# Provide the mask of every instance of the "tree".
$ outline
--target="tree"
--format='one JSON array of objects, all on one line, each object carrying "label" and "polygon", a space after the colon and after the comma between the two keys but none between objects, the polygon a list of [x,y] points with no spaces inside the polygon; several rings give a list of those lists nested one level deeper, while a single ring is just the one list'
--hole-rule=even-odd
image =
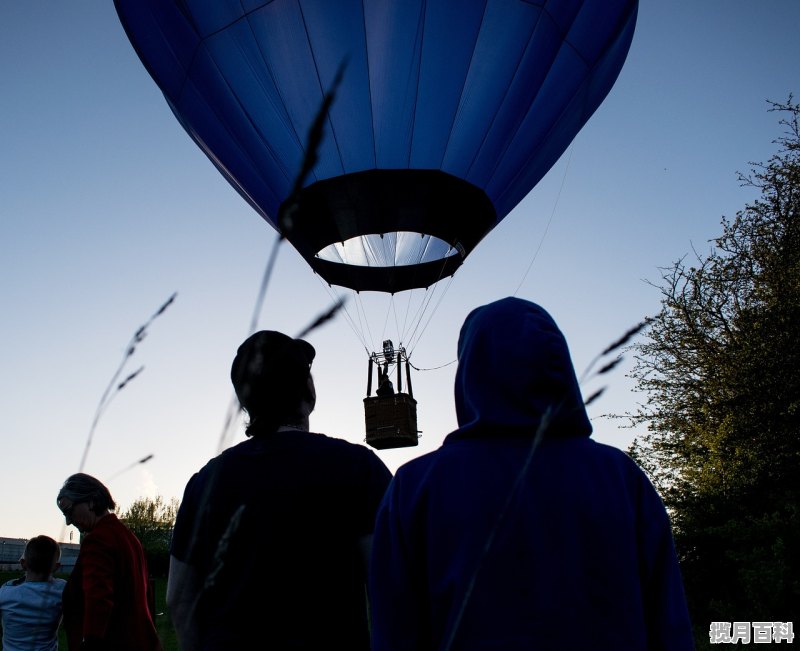
[{"label": "tree", "polygon": [[138,499],[119,517],[134,534],[135,534],[142,544],[148,563],[148,568],[151,574],[159,576],[166,576],[169,565],[169,550],[172,532],[177,514],[179,503],[178,498],[173,498],[167,503],[160,495],[153,499],[144,497]]},{"label": "tree", "polygon": [[670,511],[698,643],[708,644],[708,627],[711,621],[792,621],[800,610],[800,353],[800,106],[789,97],[786,103],[771,103],[770,111],[780,111],[784,133],[775,143],[779,149],[766,164],[751,164],[750,173],[738,175],[742,184],[757,189],[761,195],[731,219],[722,220],[722,233],[708,254],[698,256],[691,267],[683,258],[662,272],[661,311],[651,320],[644,338],[633,346],[637,358],[631,375],[648,398],[632,417],[633,425],[646,425],[648,431],[636,440],[630,452],[650,475]]}]

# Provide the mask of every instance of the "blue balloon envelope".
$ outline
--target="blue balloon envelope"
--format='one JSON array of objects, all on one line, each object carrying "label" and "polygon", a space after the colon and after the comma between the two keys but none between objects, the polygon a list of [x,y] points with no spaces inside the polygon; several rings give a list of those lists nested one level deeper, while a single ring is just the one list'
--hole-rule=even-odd
[{"label": "blue balloon envelope", "polygon": [[[428,286],[453,273],[484,236],[517,205],[555,163],[614,85],[629,50],[637,13],[637,0],[213,0],[114,0],[118,14],[132,44],[182,126],[237,191],[271,225],[282,232],[315,271],[329,283],[354,289],[393,292]],[[309,130],[320,112],[326,92],[336,87],[335,98],[325,116],[315,164],[293,196],[293,189],[305,157]],[[278,220],[291,202],[291,220]]]}]

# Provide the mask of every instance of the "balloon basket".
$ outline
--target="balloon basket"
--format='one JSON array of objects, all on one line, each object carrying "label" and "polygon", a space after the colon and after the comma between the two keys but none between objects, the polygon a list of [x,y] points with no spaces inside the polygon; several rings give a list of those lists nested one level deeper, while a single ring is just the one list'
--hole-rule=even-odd
[{"label": "balloon basket", "polygon": [[388,396],[368,397],[364,399],[366,432],[366,443],[374,448],[379,450],[414,446],[418,444],[416,400],[408,394],[398,393]]}]

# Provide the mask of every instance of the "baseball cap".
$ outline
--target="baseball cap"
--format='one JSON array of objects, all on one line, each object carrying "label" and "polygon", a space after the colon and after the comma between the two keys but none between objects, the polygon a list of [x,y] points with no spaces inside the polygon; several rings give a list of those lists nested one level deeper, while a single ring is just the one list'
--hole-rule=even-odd
[{"label": "baseball cap", "polygon": [[239,346],[231,368],[231,378],[239,403],[253,416],[259,412],[274,410],[284,406],[294,407],[304,389],[316,351],[312,345],[302,339],[295,339],[276,331],[266,330],[254,333]]}]

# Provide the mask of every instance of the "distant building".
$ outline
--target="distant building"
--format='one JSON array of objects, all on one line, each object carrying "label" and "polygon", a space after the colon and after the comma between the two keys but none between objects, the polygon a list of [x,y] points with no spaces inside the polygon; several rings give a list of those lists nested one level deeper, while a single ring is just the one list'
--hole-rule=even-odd
[{"label": "distant building", "polygon": [[67,574],[71,573],[75,565],[80,549],[80,545],[75,543],[68,543],[62,542],[59,543],[61,550],[61,557],[60,561],[61,565],[59,573]]},{"label": "distant building", "polygon": [[27,539],[0,537],[0,570],[7,571],[12,571],[21,570],[19,560],[24,551]]},{"label": "distant building", "polygon": [[[22,571],[19,560],[24,551],[28,539],[0,537],[0,571]],[[69,574],[74,567],[80,548],[79,544],[68,543],[60,542],[61,556],[59,573]]]}]

